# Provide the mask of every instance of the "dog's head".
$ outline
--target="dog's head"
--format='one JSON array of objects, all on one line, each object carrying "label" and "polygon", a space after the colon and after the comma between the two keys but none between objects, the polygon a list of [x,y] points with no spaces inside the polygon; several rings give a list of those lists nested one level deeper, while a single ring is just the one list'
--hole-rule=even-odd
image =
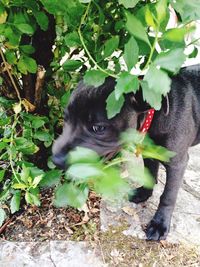
[{"label": "dog's head", "polygon": [[53,160],[56,165],[61,168],[66,168],[66,161],[68,152],[78,146],[89,148],[94,150],[101,156],[109,158],[115,154],[120,149],[119,137],[122,132],[129,128],[138,128],[138,115],[144,110],[148,110],[147,106],[143,101],[142,106],[140,102],[142,98],[139,94],[136,96],[130,94],[126,96],[125,102],[121,112],[111,119],[107,119],[106,106],[106,100],[109,94],[114,90],[115,84],[115,80],[111,78],[108,78],[103,85],[97,88],[91,86],[87,86],[81,81],[78,85],[77,89],[73,92],[68,106],[65,111],[64,125],[62,133],[54,143],[53,148]]}]

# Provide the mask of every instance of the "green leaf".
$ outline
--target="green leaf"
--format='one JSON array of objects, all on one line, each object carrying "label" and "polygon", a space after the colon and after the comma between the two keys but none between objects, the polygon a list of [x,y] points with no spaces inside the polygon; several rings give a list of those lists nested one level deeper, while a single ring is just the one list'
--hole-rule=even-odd
[{"label": "green leaf", "polygon": [[68,72],[69,71],[74,71],[81,67],[83,64],[83,62],[79,60],[67,60],[67,62],[66,60],[62,66],[64,70]]},{"label": "green leaf", "polygon": [[88,189],[86,186],[82,188],[74,185],[73,183],[66,183],[58,187],[55,193],[55,198],[54,202],[55,206],[59,207],[63,207],[70,206],[77,208],[81,208],[85,203],[88,197],[89,190]]},{"label": "green leaf", "polygon": [[113,36],[113,37],[106,41],[104,45],[103,54],[103,59],[108,57],[118,48],[119,42],[119,36]]},{"label": "green leaf", "polygon": [[27,203],[33,205],[40,206],[41,203],[40,202],[37,191],[35,192],[37,193],[31,193],[27,191],[26,191],[25,195],[25,199]]},{"label": "green leaf", "polygon": [[181,48],[177,48],[179,49],[170,50],[167,52],[161,52],[156,58],[154,62],[154,65],[160,66],[162,68],[169,71],[174,72],[178,72],[178,71],[181,67],[185,61],[186,60],[186,56],[184,53],[184,49]]},{"label": "green leaf", "polygon": [[65,35],[67,36],[64,37],[65,43],[66,45],[70,47],[76,47],[81,45],[80,39],[78,33],[74,31],[75,32],[71,32]]},{"label": "green leaf", "polygon": [[43,174],[42,174],[40,175],[39,175],[35,177],[34,177],[33,181],[31,185],[32,188],[36,188],[42,179],[43,178]]},{"label": "green leaf", "polygon": [[21,51],[27,54],[33,54],[35,52],[35,48],[31,45],[20,45],[20,47],[18,47],[22,50]]},{"label": "green leaf", "polygon": [[72,165],[71,165],[68,169],[66,173],[74,180],[78,180],[80,181],[87,180],[90,178],[99,177],[103,176],[102,166],[98,165],[99,164],[83,163],[77,163]]},{"label": "green leaf", "polygon": [[142,81],[140,82],[142,87],[143,98],[146,102],[150,104],[150,106],[154,108],[156,110],[160,110],[161,107],[162,95],[161,93],[156,92],[149,88],[147,81]]},{"label": "green leaf", "polygon": [[0,14],[0,24],[4,24],[6,21],[8,15],[6,11],[2,12]]},{"label": "green leaf", "polygon": [[191,54],[189,54],[189,58],[196,58],[198,54],[198,48],[196,47],[195,46]]},{"label": "green leaf", "polygon": [[84,83],[88,85],[90,85],[96,87],[97,87],[103,84],[105,80],[105,79],[107,76],[106,74],[99,70],[89,70],[89,72],[88,70],[84,76]]},{"label": "green leaf", "polygon": [[14,26],[23,33],[30,35],[33,35],[34,31],[34,29],[30,24],[22,23],[16,24],[15,22]]},{"label": "green leaf", "polygon": [[123,199],[126,195],[127,197],[129,190],[130,192],[130,187],[126,181],[120,177],[120,173],[119,170],[113,168],[109,168],[105,170],[105,175],[103,176],[99,179],[95,179],[94,182],[94,188],[95,192],[99,193],[105,200],[114,200],[118,201]]},{"label": "green leaf", "polygon": [[139,52],[139,48],[137,43],[134,37],[132,36],[129,40],[127,44],[125,44],[124,49],[124,53],[123,57],[127,66],[128,70],[131,71],[131,70],[135,65],[138,61]]},{"label": "green leaf", "polygon": [[191,1],[185,0],[181,0],[177,1],[171,1],[171,4],[174,9],[180,14],[183,21],[184,22],[192,21],[195,20],[199,20],[200,18],[200,9],[199,0],[189,0]]},{"label": "green leaf", "polygon": [[192,31],[193,31],[194,28],[193,27],[187,28],[181,27],[183,28],[176,28],[167,30],[163,35],[162,38],[163,39],[173,42],[177,42],[180,43],[184,41],[184,38],[186,34]]},{"label": "green leaf", "polygon": [[19,189],[23,190],[27,188],[27,185],[22,183],[16,183],[12,185],[12,188],[15,189]]},{"label": "green leaf", "polygon": [[24,74],[27,74],[27,72],[34,73],[36,73],[37,69],[37,64],[35,60],[34,59],[27,56],[21,56],[17,64],[17,66],[20,72]]},{"label": "green leaf", "polygon": [[0,228],[2,226],[7,216],[5,211],[3,210],[5,209],[0,208]]},{"label": "green leaf", "polygon": [[121,95],[121,97],[117,100],[116,101],[115,95],[115,91],[113,91],[108,97],[106,101],[106,107],[107,115],[108,119],[110,119],[116,116],[120,111],[123,106],[125,100],[123,95]]},{"label": "green leaf", "polygon": [[48,132],[42,131],[38,131],[34,134],[34,138],[39,140],[43,142],[45,142],[52,141],[52,137]]},{"label": "green leaf", "polygon": [[12,214],[19,210],[20,207],[21,193],[20,191],[16,191],[12,198],[11,197],[10,209],[11,207],[11,212]]},{"label": "green leaf", "polygon": [[153,145],[148,145],[147,147],[146,145],[142,151],[142,156],[145,158],[152,158],[157,159],[164,162],[169,162],[171,158],[175,156],[176,154],[175,152],[167,150],[165,147]]},{"label": "green leaf", "polygon": [[36,117],[36,115],[34,119],[33,117],[32,126],[35,130],[36,129],[40,128],[44,126],[46,122],[42,119],[40,117]]},{"label": "green leaf", "polygon": [[33,142],[28,140],[28,139],[22,137],[19,137],[15,138],[16,149],[24,154],[29,155],[31,155],[37,152],[39,149]]},{"label": "green leaf", "polygon": [[71,164],[80,163],[98,163],[100,159],[99,155],[94,151],[88,148],[80,147],[76,147],[75,150],[71,151],[68,156],[68,161],[67,161],[71,166]]},{"label": "green leaf", "polygon": [[0,182],[2,182],[4,178],[5,172],[5,170],[0,170]]},{"label": "green leaf", "polygon": [[118,0],[119,4],[121,4],[126,8],[134,8],[139,1],[140,0]]},{"label": "green leaf", "polygon": [[157,27],[154,14],[151,12],[149,4],[148,6],[147,4],[144,8],[144,12],[145,20],[148,26],[150,26],[154,28],[155,30]]},{"label": "green leaf", "polygon": [[125,93],[125,94],[133,92],[134,94],[139,88],[139,86],[138,77],[130,74],[129,72],[124,72],[126,71],[122,72],[117,80],[117,83],[115,87],[115,99],[118,101],[123,94]]},{"label": "green leaf", "polygon": [[145,168],[144,169],[138,166],[134,165],[132,165],[132,167],[129,171],[132,177],[132,180],[145,187],[146,188],[152,189],[155,183],[155,181],[150,172],[149,169]]},{"label": "green leaf", "polygon": [[167,73],[162,70],[158,69],[152,64],[149,69],[147,73],[144,78],[144,82],[145,80],[148,84],[149,89],[155,92],[156,93],[165,95],[170,91],[171,81],[171,80],[167,74]]},{"label": "green leaf", "polygon": [[23,61],[24,59],[24,64],[25,64],[28,71],[28,72],[32,73],[36,73],[37,69],[37,64],[35,60],[35,59],[25,56],[24,55]]},{"label": "green leaf", "polygon": [[36,20],[40,27],[43,31],[46,31],[48,28],[49,21],[47,16],[44,12],[38,11],[33,13],[35,14],[34,15]]},{"label": "green leaf", "polygon": [[168,6],[167,7],[168,1],[166,0],[160,0],[156,3],[155,7],[157,12],[157,19],[160,24],[163,20],[165,20],[166,15]]},{"label": "green leaf", "polygon": [[28,179],[30,175],[30,168],[25,166],[25,164],[22,165],[22,170],[20,174],[20,179],[25,183],[27,183]]},{"label": "green leaf", "polygon": [[16,64],[17,62],[17,58],[14,51],[10,50],[7,50],[5,54],[7,62],[12,65],[12,64]]},{"label": "green leaf", "polygon": [[46,172],[41,181],[40,184],[41,187],[53,187],[59,184],[60,182],[61,177],[62,175],[62,171],[60,170],[53,170]]},{"label": "green leaf", "polygon": [[125,12],[127,20],[126,25],[127,30],[131,33],[130,34],[139,39],[143,41],[149,45],[151,48],[151,45],[148,38],[147,34],[144,27],[143,26],[140,20],[139,20],[132,14],[128,12]]},{"label": "green leaf", "polygon": [[18,67],[19,72],[21,72],[21,73],[26,75],[27,73],[27,67],[22,56],[21,56],[17,64],[17,69]]}]

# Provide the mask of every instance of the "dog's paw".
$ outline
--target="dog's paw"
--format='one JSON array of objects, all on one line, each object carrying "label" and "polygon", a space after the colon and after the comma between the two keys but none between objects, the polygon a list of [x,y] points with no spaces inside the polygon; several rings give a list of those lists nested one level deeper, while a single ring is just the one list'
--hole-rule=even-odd
[{"label": "dog's paw", "polygon": [[139,187],[139,188],[132,190],[129,196],[129,201],[132,202],[136,203],[136,204],[141,202],[145,202],[152,194],[153,190],[152,189],[148,189],[143,187]]},{"label": "dog's paw", "polygon": [[146,234],[147,240],[159,241],[160,240],[165,240],[168,234],[170,226],[170,223],[169,223],[162,219],[158,220],[154,219],[153,218],[147,226],[146,230]]}]

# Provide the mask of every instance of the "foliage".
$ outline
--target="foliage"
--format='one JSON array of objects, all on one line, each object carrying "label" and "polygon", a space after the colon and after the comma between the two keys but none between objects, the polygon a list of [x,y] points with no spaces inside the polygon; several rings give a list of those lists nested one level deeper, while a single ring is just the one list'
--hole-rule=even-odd
[{"label": "foliage", "polygon": [[[95,190],[106,198],[127,192],[126,182],[120,178],[119,168],[112,167],[129,157],[127,155],[105,165],[93,152],[79,149],[71,154],[70,168],[63,179],[61,171],[56,170],[50,158],[50,148],[55,135],[61,128],[63,110],[68,101],[71,92],[82,75],[86,84],[100,86],[108,75],[116,78],[116,87],[107,100],[107,109],[108,117],[112,118],[119,112],[124,102],[124,95],[142,89],[144,99],[156,110],[160,109],[162,96],[166,96],[170,89],[171,81],[170,77],[179,71],[186,58],[184,51],[186,47],[191,46],[193,50],[191,57],[197,56],[196,39],[186,45],[185,36],[193,30],[192,21],[200,18],[199,5],[197,0],[179,0],[175,1],[169,0],[146,1],[130,0],[107,1],[103,0],[2,0],[0,4],[0,140],[0,180],[1,186],[0,203],[8,202],[12,214],[18,210],[23,196],[28,204],[40,205],[39,194],[39,188],[43,186],[56,186],[56,205],[66,205],[81,206],[87,197],[88,189]],[[172,155],[161,148],[156,148],[149,140],[141,144],[141,139],[129,140],[134,145],[130,151],[136,151],[146,157],[156,157],[160,160],[169,159]],[[177,24],[175,28],[167,29],[171,6],[176,11]],[[148,174],[144,177],[143,172],[139,170],[134,175],[145,181]],[[0,224],[4,221],[6,214],[4,210],[0,208]],[[41,72],[39,65],[43,66],[46,71]],[[139,75],[144,75],[144,80],[139,79]],[[126,135],[126,144],[130,135]],[[83,177],[80,173],[88,174]],[[137,137],[136,132],[132,136]]]}]

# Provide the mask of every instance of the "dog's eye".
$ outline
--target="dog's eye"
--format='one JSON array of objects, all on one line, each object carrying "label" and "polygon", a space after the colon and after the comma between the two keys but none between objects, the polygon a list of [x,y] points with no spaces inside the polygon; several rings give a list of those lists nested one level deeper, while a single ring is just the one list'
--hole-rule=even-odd
[{"label": "dog's eye", "polygon": [[92,128],[93,132],[101,134],[102,133],[105,131],[106,127],[102,125],[93,125]]}]

